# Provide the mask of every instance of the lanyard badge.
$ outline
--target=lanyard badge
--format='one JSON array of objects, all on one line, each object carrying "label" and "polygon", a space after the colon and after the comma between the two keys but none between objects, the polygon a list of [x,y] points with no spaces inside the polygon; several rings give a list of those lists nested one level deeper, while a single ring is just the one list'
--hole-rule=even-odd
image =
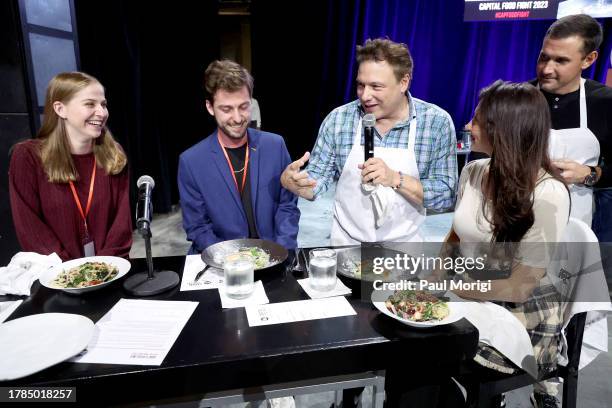
[{"label": "lanyard badge", "polygon": [[90,210],[92,203],[96,172],[96,160],[94,155],[93,167],[86,207],[84,212],[73,182],[69,180],[69,183],[72,193],[75,202],[80,215],[84,223],[85,232],[85,236],[82,242],[83,244],[83,252],[85,257],[91,256],[95,256],[95,248],[93,240],[90,236],[87,223],[87,216]]},{"label": "lanyard badge", "polygon": [[238,186],[238,184],[233,166],[230,160],[226,150],[224,146],[221,142],[220,136],[218,134],[218,140],[229,166],[231,174],[235,183],[236,187],[241,195],[243,191],[246,183],[246,178],[248,169],[249,157],[249,151],[248,138],[246,144],[246,148],[244,168],[241,187]]}]

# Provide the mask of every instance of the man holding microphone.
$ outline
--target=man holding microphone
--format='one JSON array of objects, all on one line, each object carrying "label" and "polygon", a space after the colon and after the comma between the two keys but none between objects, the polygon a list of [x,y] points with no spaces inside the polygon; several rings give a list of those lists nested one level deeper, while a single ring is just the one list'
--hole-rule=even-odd
[{"label": "man holding microphone", "polygon": [[[332,246],[385,241],[421,242],[420,226],[425,219],[425,208],[440,211],[453,207],[457,175],[455,130],[450,116],[437,106],[412,97],[408,91],[412,76],[413,61],[406,45],[386,39],[366,40],[364,46],[357,46],[358,75],[356,80],[358,99],[333,110],[322,123],[312,155],[308,153],[287,167],[281,177],[282,186],[301,197],[312,200],[325,191],[333,181],[337,180],[331,236]],[[375,156],[364,161],[364,121],[375,117],[375,125],[368,123],[373,133]],[[310,158],[308,167],[304,171],[300,170]]]}]

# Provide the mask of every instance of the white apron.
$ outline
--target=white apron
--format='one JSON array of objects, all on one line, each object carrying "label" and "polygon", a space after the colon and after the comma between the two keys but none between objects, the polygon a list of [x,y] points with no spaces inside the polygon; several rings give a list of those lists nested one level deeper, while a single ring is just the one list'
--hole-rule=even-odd
[{"label": "white apron", "polygon": [[[425,220],[425,207],[413,204],[398,193],[395,194],[390,210],[393,220],[386,223],[376,229],[374,211],[371,199],[361,188],[362,181],[361,172],[357,165],[363,163],[364,155],[364,148],[361,144],[362,119],[356,129],[352,148],[344,166],[336,187],[334,207],[334,215],[331,232],[331,245],[336,246],[358,244],[362,242],[379,242],[384,241],[407,242],[423,242],[420,232],[420,226]],[[419,175],[414,148],[416,136],[416,117],[410,123],[407,149],[375,147],[375,157],[382,159],[389,167],[406,175],[419,179]]]},{"label": "white apron", "polygon": [[[549,154],[552,160],[566,158],[573,160],[583,165],[593,166],[597,166],[600,153],[600,146],[598,140],[592,132],[587,126],[587,112],[585,90],[584,84],[586,79],[581,79],[580,86],[580,97],[579,101],[580,109],[580,127],[567,129],[557,130],[552,129],[550,133],[549,146]],[[571,184],[569,188],[571,196],[571,212],[570,216],[581,220],[591,227],[593,208],[593,189],[580,184]]]}]

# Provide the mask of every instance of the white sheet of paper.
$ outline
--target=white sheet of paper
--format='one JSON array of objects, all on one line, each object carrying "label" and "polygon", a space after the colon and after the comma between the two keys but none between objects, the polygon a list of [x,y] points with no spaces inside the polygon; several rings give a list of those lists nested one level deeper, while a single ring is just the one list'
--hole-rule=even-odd
[{"label": "white sheet of paper", "polygon": [[0,323],[4,322],[17,308],[23,301],[24,300],[14,300],[16,301],[12,301],[0,302]]},{"label": "white sheet of paper", "polygon": [[194,281],[197,275],[206,265],[202,260],[200,255],[188,255],[186,258],[185,265],[181,281],[180,291],[186,291],[208,289],[217,289],[224,286],[224,272],[220,269],[212,267],[206,270],[204,274],[195,283]]},{"label": "white sheet of paper", "polygon": [[88,346],[86,352],[72,359],[72,362],[139,365],[160,365],[178,337],[180,333],[197,306],[199,302],[181,301],[170,301],[127,299],[121,299],[96,323],[93,337]]},{"label": "white sheet of paper", "polygon": [[259,326],[329,318],[344,316],[356,315],[355,311],[345,297],[338,296],[336,297],[286,302],[263,305],[250,305],[245,307],[249,324],[250,327]]}]

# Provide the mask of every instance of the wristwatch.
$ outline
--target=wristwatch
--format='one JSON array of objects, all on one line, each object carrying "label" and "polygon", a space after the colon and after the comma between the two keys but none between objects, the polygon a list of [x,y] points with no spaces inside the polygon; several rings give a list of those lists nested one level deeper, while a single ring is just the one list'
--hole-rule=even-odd
[{"label": "wristwatch", "polygon": [[590,168],[590,172],[585,178],[583,182],[583,184],[589,187],[590,187],[594,186],[597,181],[597,173],[596,168],[592,166],[587,166]]},{"label": "wristwatch", "polygon": [[404,177],[403,178],[403,173],[402,175],[401,171],[398,171],[400,177],[399,184],[395,186],[391,186],[393,190],[397,190],[402,186]]}]

